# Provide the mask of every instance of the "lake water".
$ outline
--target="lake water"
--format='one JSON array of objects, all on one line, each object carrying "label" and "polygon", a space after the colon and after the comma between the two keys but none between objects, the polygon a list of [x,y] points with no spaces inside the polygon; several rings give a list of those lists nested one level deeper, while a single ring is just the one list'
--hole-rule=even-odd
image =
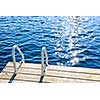
[{"label": "lake water", "polygon": [[[81,67],[96,68],[100,68],[100,17],[98,16],[71,16],[0,16],[0,68],[3,68],[6,64],[7,62],[12,61],[11,51],[14,44],[18,45],[23,52],[25,56],[25,62],[36,63],[41,63],[41,49],[44,45],[47,49],[47,51],[49,59],[49,64],[69,66],[73,67],[74,66]],[[20,59],[20,56],[17,52],[17,61],[21,60]]]}]

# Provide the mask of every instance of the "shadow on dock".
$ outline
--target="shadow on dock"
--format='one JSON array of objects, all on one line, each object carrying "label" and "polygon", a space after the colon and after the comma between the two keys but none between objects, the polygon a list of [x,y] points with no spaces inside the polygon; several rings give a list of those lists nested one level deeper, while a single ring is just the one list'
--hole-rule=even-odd
[{"label": "shadow on dock", "polygon": [[12,83],[17,74],[14,73],[10,79],[8,83]]},{"label": "shadow on dock", "polygon": [[42,83],[43,81],[44,76],[41,76],[40,79],[39,83]]}]

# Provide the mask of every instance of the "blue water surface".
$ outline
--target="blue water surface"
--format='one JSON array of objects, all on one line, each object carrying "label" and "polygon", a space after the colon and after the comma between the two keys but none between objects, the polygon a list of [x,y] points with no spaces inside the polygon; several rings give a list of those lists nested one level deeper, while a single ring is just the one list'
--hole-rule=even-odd
[{"label": "blue water surface", "polygon": [[[64,66],[79,67],[98,68],[100,68],[100,17],[98,16],[0,16],[0,68],[3,68],[6,64],[7,62],[12,61],[12,56],[11,54],[12,46],[16,44],[20,47],[24,54],[25,58],[25,62],[34,63],[41,63],[41,49],[44,45],[47,49],[47,51],[49,59],[49,64],[59,65]],[[21,59],[20,55],[16,52],[18,62]]]}]

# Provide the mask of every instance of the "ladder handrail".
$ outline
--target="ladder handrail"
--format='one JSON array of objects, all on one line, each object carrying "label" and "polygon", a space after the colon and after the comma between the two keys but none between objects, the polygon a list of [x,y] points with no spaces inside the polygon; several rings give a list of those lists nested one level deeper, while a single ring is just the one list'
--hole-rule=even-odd
[{"label": "ladder handrail", "polygon": [[[22,63],[24,63],[24,55],[20,49],[17,45],[14,45],[12,48],[12,55],[14,67],[14,73],[17,74],[18,70]],[[22,60],[21,60],[19,65],[17,67],[15,54],[15,49],[17,49],[22,58]]]},{"label": "ladder handrail", "polygon": [[[41,76],[44,76],[46,69],[46,68],[48,65],[48,57],[46,47],[42,47],[41,58]],[[46,64],[44,64],[44,55],[46,58]]]}]

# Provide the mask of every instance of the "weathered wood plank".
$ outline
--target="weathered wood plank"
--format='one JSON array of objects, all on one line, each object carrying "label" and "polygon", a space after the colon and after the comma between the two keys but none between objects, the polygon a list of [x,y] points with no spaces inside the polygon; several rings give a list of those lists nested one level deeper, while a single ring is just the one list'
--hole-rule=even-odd
[{"label": "weathered wood plank", "polygon": [[94,81],[84,80],[77,79],[65,78],[53,77],[45,76],[43,80],[43,81],[47,81],[53,83],[92,83]]},{"label": "weathered wood plank", "polygon": [[8,83],[9,80],[4,79],[0,79],[0,83]]},{"label": "weathered wood plank", "polygon": [[12,83],[37,83],[35,82],[28,81],[20,80],[13,80]]},{"label": "weathered wood plank", "polygon": [[[12,79],[12,83],[14,80],[26,81],[31,82],[39,82],[41,76],[40,75],[40,71],[41,70],[37,69],[32,68],[34,69],[25,68],[21,67],[18,72],[18,73],[15,77],[13,81]],[[3,70],[1,74],[0,72],[0,79],[5,79],[9,81],[10,79],[11,81],[11,79],[14,74],[13,75],[14,72],[13,63],[8,63],[7,65],[9,66],[6,66]]]},{"label": "weathered wood plank", "polygon": [[9,62],[0,74],[0,80],[1,80],[0,82],[12,82],[16,83],[31,82],[43,82],[48,83],[46,82],[60,83],[75,82],[79,83],[77,82],[83,82],[81,83],[86,82],[84,83],[89,82],[100,82],[100,69],[87,68],[73,67],[66,67],[62,66],[50,65],[47,67],[47,72],[46,72],[44,77],[42,79],[41,76],[41,64],[36,64],[26,63],[22,64],[21,68],[19,69],[18,74],[14,76],[14,72],[13,63],[11,62]]},{"label": "weathered wood plank", "polygon": [[14,74],[11,72],[7,72],[9,73],[3,72],[2,73],[0,76],[1,76],[0,79],[13,80],[11,81],[15,80],[19,80],[22,81],[20,80],[24,81],[37,82],[39,82],[40,78],[40,75],[30,74],[32,75],[26,74],[22,74],[18,73],[15,77]]},{"label": "weathered wood plank", "polygon": [[[35,82],[28,81],[20,80],[14,80],[10,83],[37,83]],[[9,80],[7,79],[0,79],[0,83],[9,83]]]},{"label": "weathered wood plank", "polygon": [[47,67],[47,70],[60,71],[64,72],[62,71],[66,72],[67,71],[72,72],[76,72],[77,73],[78,72],[83,73],[87,74],[85,73],[90,74],[99,74],[100,76],[100,69],[89,68],[75,67],[71,67],[63,66],[49,65],[49,67]]},{"label": "weathered wood plank", "polygon": [[[39,69],[30,69],[21,67],[18,72],[19,75],[19,73],[22,74],[36,74],[40,75],[41,74],[41,70]],[[13,67],[7,67],[1,72],[12,72],[13,74],[14,70]]]},{"label": "weathered wood plank", "polygon": [[[99,74],[100,76],[100,69],[89,68],[75,67],[59,66],[55,65],[49,65],[47,68],[47,70],[60,71],[67,71],[71,72],[69,71],[74,72],[86,73],[89,74],[87,73],[94,74]],[[34,68],[37,69],[41,69],[41,64],[35,64],[29,63],[26,63],[22,64],[22,67],[30,69],[28,68],[32,69]],[[5,66],[13,66],[13,64],[14,63],[10,62]]]},{"label": "weathered wood plank", "polygon": [[1,73],[0,74],[0,80],[3,79],[5,79],[9,81],[10,79],[13,75],[13,73],[3,72]]},{"label": "weathered wood plank", "polygon": [[67,72],[53,71],[47,70],[46,75],[49,76],[54,77],[65,78],[69,78],[67,77],[72,78],[83,80],[97,81],[100,81],[100,75],[89,74],[85,74],[81,73],[81,74],[77,72],[78,73]]},{"label": "weathered wood plank", "polygon": [[40,76],[33,75],[23,74],[17,74],[17,77],[16,75],[15,80],[22,80],[34,82],[39,82],[40,78]]}]

